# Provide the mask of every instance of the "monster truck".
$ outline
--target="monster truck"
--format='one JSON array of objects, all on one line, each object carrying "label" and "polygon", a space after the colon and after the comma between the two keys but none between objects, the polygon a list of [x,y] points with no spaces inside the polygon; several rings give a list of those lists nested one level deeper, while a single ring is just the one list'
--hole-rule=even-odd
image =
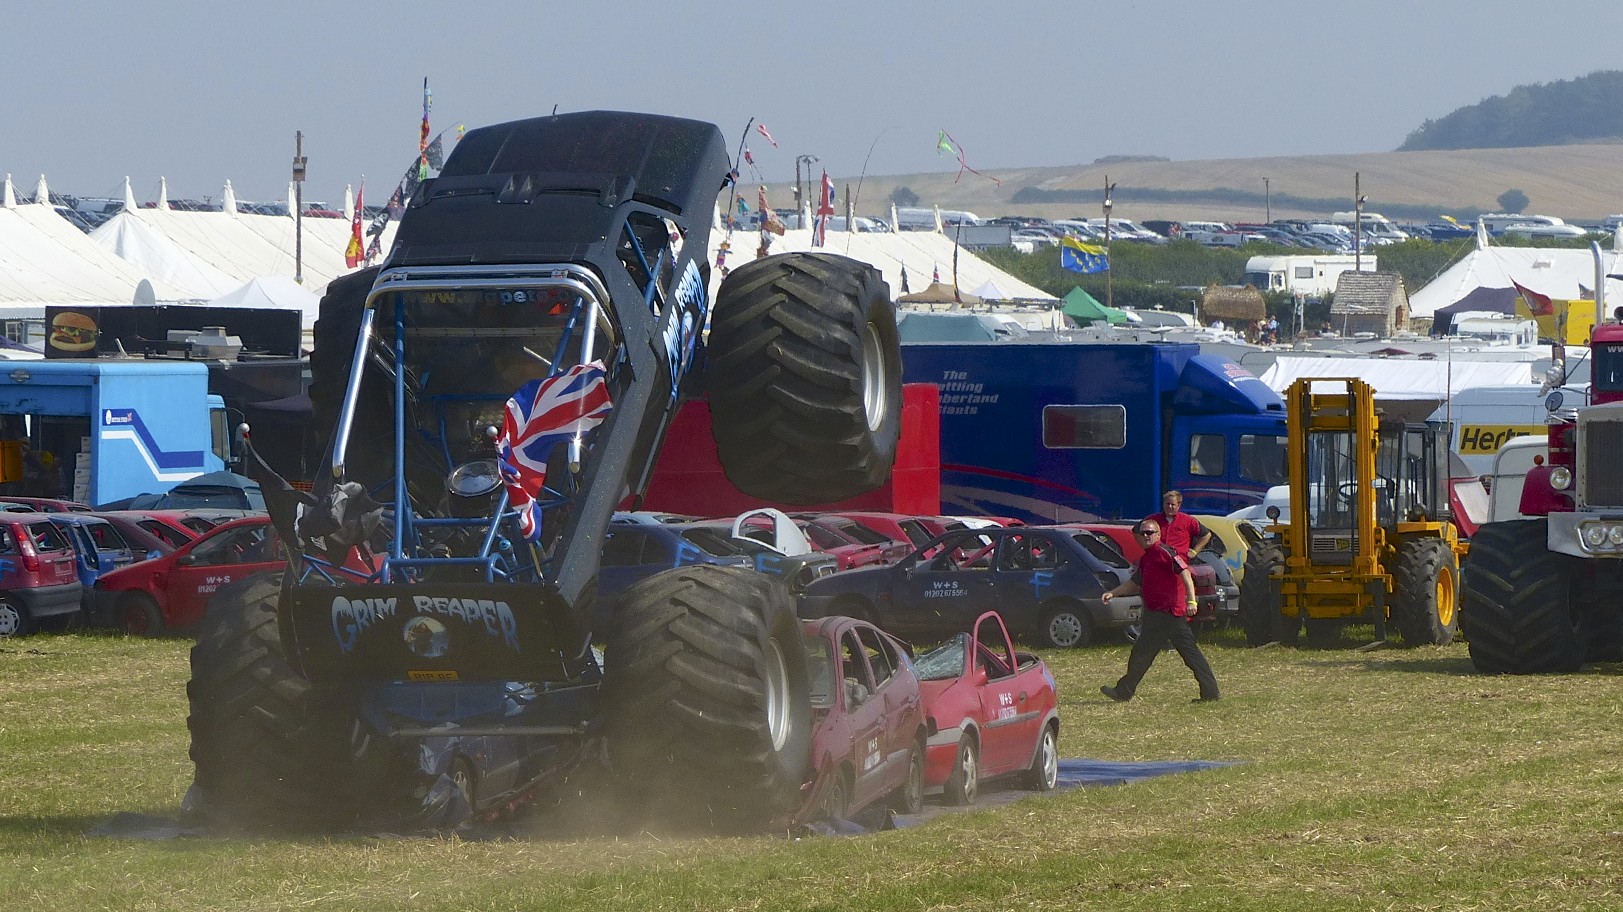
[{"label": "monster truck", "polygon": [[755,497],[796,504],[845,499],[887,479],[900,428],[900,364],[890,290],[872,267],[817,251],[764,257],[732,269],[710,306],[708,234],[729,167],[720,130],[708,123],[648,114],[585,111],[473,129],[411,198],[386,263],[332,282],[316,325],[310,392],[317,425],[335,428],[310,494],[266,477],[269,507],[293,553],[285,574],[252,579],[219,594],[199,631],[188,689],[195,782],[187,804],[225,827],[335,828],[407,820],[449,822],[447,807],[489,814],[592,768],[651,823],[741,832],[780,825],[806,785],[811,718],[805,652],[783,582],[746,568],[687,566],[648,578],[624,594],[607,629],[593,629],[593,596],[605,529],[616,506],[643,491],[669,422],[684,396],[708,392],[721,461],[733,483]]}]

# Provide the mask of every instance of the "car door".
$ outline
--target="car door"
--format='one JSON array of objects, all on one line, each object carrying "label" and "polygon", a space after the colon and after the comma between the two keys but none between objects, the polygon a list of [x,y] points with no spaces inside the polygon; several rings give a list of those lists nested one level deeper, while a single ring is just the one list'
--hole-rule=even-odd
[{"label": "car door", "polygon": [[896,576],[893,631],[916,635],[945,636],[968,629],[982,611],[996,606],[997,597],[989,555],[982,553],[993,540],[988,533],[964,530],[949,535],[897,566],[903,571]]},{"label": "car door", "polygon": [[885,793],[885,748],[884,727],[886,712],[884,696],[876,691],[876,684],[867,660],[866,651],[855,630],[848,628],[840,635],[839,648],[840,673],[851,740],[849,759],[853,774],[850,808],[859,809]]},{"label": "car door", "polygon": [[884,701],[883,754],[884,771],[881,794],[888,794],[903,784],[908,773],[909,753],[915,743],[916,731],[912,723],[917,717],[920,697],[916,686],[908,686],[909,674],[905,666],[906,660],[877,629],[863,626],[856,628],[879,692]]},{"label": "car door", "polygon": [[200,620],[209,597],[222,586],[248,575],[277,566],[277,561],[264,559],[262,552],[272,528],[268,521],[220,531],[205,537],[175,554],[175,562],[164,584],[167,607],[167,623],[177,626],[188,626]]},{"label": "car door", "polygon": [[1038,720],[1032,710],[1032,694],[1026,692],[1018,675],[1014,657],[1007,654],[1007,642],[994,621],[984,619],[975,633],[975,667],[986,672],[986,684],[976,689],[982,718],[982,777],[989,777],[1024,768],[1029,760]]},{"label": "car door", "polygon": [[996,590],[996,604],[987,606],[997,608],[1011,627],[1018,630],[1035,630],[1042,604],[1054,598],[1069,594],[1060,587],[1059,570],[1063,560],[1058,547],[1048,534],[1020,528],[1001,536],[993,563],[992,579]]},{"label": "car door", "polygon": [[112,523],[102,520],[83,522],[85,531],[94,544],[98,555],[98,573],[104,573],[133,563],[135,559],[133,548],[125,537]]}]

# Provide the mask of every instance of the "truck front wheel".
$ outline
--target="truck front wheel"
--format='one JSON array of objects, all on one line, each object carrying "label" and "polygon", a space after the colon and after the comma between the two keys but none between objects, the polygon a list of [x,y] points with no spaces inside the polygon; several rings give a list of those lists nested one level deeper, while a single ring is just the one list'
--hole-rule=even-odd
[{"label": "truck front wheel", "polygon": [[1299,617],[1284,618],[1276,589],[1270,579],[1274,572],[1284,565],[1283,551],[1276,544],[1269,542],[1256,542],[1248,548],[1245,569],[1240,587],[1238,615],[1249,644],[1254,647],[1276,642],[1292,644],[1296,641],[1301,622]]},{"label": "truck front wheel", "polygon": [[730,272],[719,289],[708,342],[707,386],[718,454],[729,480],[748,495],[767,500],[801,505],[841,500],[877,488],[888,478],[900,438],[901,364],[894,309],[886,283],[875,268],[845,257],[827,253],[797,252],[756,259]]},{"label": "truck front wheel", "polygon": [[1583,662],[1585,648],[1573,592],[1577,561],[1547,549],[1547,519],[1502,521],[1481,526],[1472,539],[1471,558],[1462,589],[1461,618],[1473,664],[1480,672],[1521,674],[1574,672]]},{"label": "truck front wheel", "polygon": [[807,661],[798,619],[784,585],[775,578],[742,568],[701,565],[662,571],[623,593],[607,640],[604,689],[606,737],[610,761],[620,782],[660,821],[672,826],[739,832],[764,830],[790,814],[810,764],[811,706]]}]

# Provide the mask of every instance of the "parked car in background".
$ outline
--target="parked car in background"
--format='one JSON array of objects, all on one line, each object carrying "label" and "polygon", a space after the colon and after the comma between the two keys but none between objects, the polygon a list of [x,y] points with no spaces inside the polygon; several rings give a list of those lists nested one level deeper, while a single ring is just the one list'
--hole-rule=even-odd
[{"label": "parked car in background", "polygon": [[76,565],[76,556],[70,539],[42,513],[0,513],[0,637],[23,636],[33,631],[44,619],[75,615],[81,610],[82,587]]},{"label": "parked car in background", "polygon": [[[821,550],[834,553],[837,548],[847,545],[865,546],[877,550],[878,556],[873,562],[889,564],[893,563],[910,553],[914,546],[908,538],[895,538],[870,528],[849,518],[835,514],[796,514],[795,519],[814,546]],[[867,562],[856,562],[852,566],[866,566]]]},{"label": "parked car in background", "polygon": [[[144,527],[135,519],[121,512],[93,514],[112,524],[129,544],[134,557],[135,562],[161,556],[175,550],[176,544]],[[182,544],[191,538],[181,537],[178,543]]]},{"label": "parked car in background", "polygon": [[195,539],[219,524],[204,517],[196,517],[186,511],[178,510],[169,511],[153,510],[125,510],[121,511],[99,511],[95,514],[117,522],[132,524],[151,536],[164,542],[171,551]]},{"label": "parked car in background", "polygon": [[919,684],[906,646],[867,622],[844,616],[803,622],[813,717],[811,775],[803,787],[803,805],[795,817],[798,823],[854,817],[882,801],[900,813],[919,813],[923,805],[926,730]]},{"label": "parked car in background", "polygon": [[689,531],[701,531],[726,538],[728,542],[751,560],[756,570],[783,578],[791,591],[797,597],[811,581],[833,574],[839,569],[835,556],[816,550],[806,542],[803,549],[790,548],[786,550],[754,538],[733,535],[733,523],[725,520],[702,520],[684,524],[680,527],[685,535]]},{"label": "parked car in background", "polygon": [[87,617],[92,606],[94,586],[100,576],[136,562],[136,555],[130,543],[114,525],[104,518],[89,514],[67,513],[45,514],[72,542],[76,558],[75,564],[82,587],[82,606]]},{"label": "parked car in background", "polygon": [[967,528],[962,522],[942,516],[916,516],[905,514],[881,512],[838,511],[835,515],[849,519],[893,540],[907,542],[916,548],[934,537],[952,529]]},{"label": "parked car in background", "polygon": [[879,546],[855,541],[824,527],[813,527],[805,515],[794,517],[772,508],[763,508],[746,512],[730,520],[714,520],[710,521],[730,523],[733,536],[753,539],[786,554],[799,554],[814,550],[833,556],[837,561],[837,568],[842,571],[860,567],[883,564],[887,553]]},{"label": "parked car in background", "polygon": [[55,498],[48,498],[6,495],[0,495],[0,501],[17,504],[27,505],[40,512],[90,512],[92,508],[88,505],[74,501]]},{"label": "parked car in background", "polygon": [[[867,619],[895,635],[915,641],[938,641],[970,628],[984,611],[999,609],[1016,636],[1031,638],[1044,647],[1081,646],[1093,641],[1103,630],[1123,630],[1137,622],[1140,607],[1137,599],[1100,603],[1099,595],[1129,577],[1131,571],[1113,548],[1086,530],[1051,527],[1000,527],[954,531],[939,536],[895,565],[848,571],[812,583],[799,601],[802,618],[843,615]],[[1118,566],[1105,558],[1112,554]]]},{"label": "parked car in background", "polygon": [[164,556],[107,573],[97,581],[90,622],[97,626],[113,626],[131,636],[152,636],[193,626],[201,619],[208,599],[219,587],[258,572],[280,568],[286,564],[286,552],[268,517],[260,516],[230,521]]},{"label": "parked car in background", "polygon": [[914,662],[924,702],[928,732],[925,768],[926,790],[940,789],[947,805],[973,804],[981,782],[1011,774],[1021,774],[1024,787],[1039,791],[1053,790],[1057,782],[1059,722],[1056,681],[1040,656],[1016,650],[1001,617],[995,610],[983,613],[968,632],[961,632]]}]

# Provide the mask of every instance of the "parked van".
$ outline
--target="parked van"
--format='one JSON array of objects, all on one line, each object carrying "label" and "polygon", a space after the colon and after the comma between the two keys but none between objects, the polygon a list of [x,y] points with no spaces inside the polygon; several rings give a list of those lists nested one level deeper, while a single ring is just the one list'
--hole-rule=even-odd
[{"label": "parked van", "polygon": [[[1451,449],[1458,454],[1472,472],[1480,475],[1494,472],[1494,458],[1509,440],[1526,435],[1546,436],[1546,396],[1536,384],[1476,387],[1463,389],[1449,401],[1442,404],[1429,416],[1428,421],[1452,422]],[[1561,392],[1569,403],[1587,402],[1588,384],[1574,384],[1562,388]]]},{"label": "parked van", "polygon": [[1350,229],[1357,223],[1361,223],[1361,233],[1366,237],[1396,240],[1407,240],[1409,235],[1386,217],[1378,213],[1366,211],[1359,213],[1355,211],[1334,212],[1330,222]]}]

